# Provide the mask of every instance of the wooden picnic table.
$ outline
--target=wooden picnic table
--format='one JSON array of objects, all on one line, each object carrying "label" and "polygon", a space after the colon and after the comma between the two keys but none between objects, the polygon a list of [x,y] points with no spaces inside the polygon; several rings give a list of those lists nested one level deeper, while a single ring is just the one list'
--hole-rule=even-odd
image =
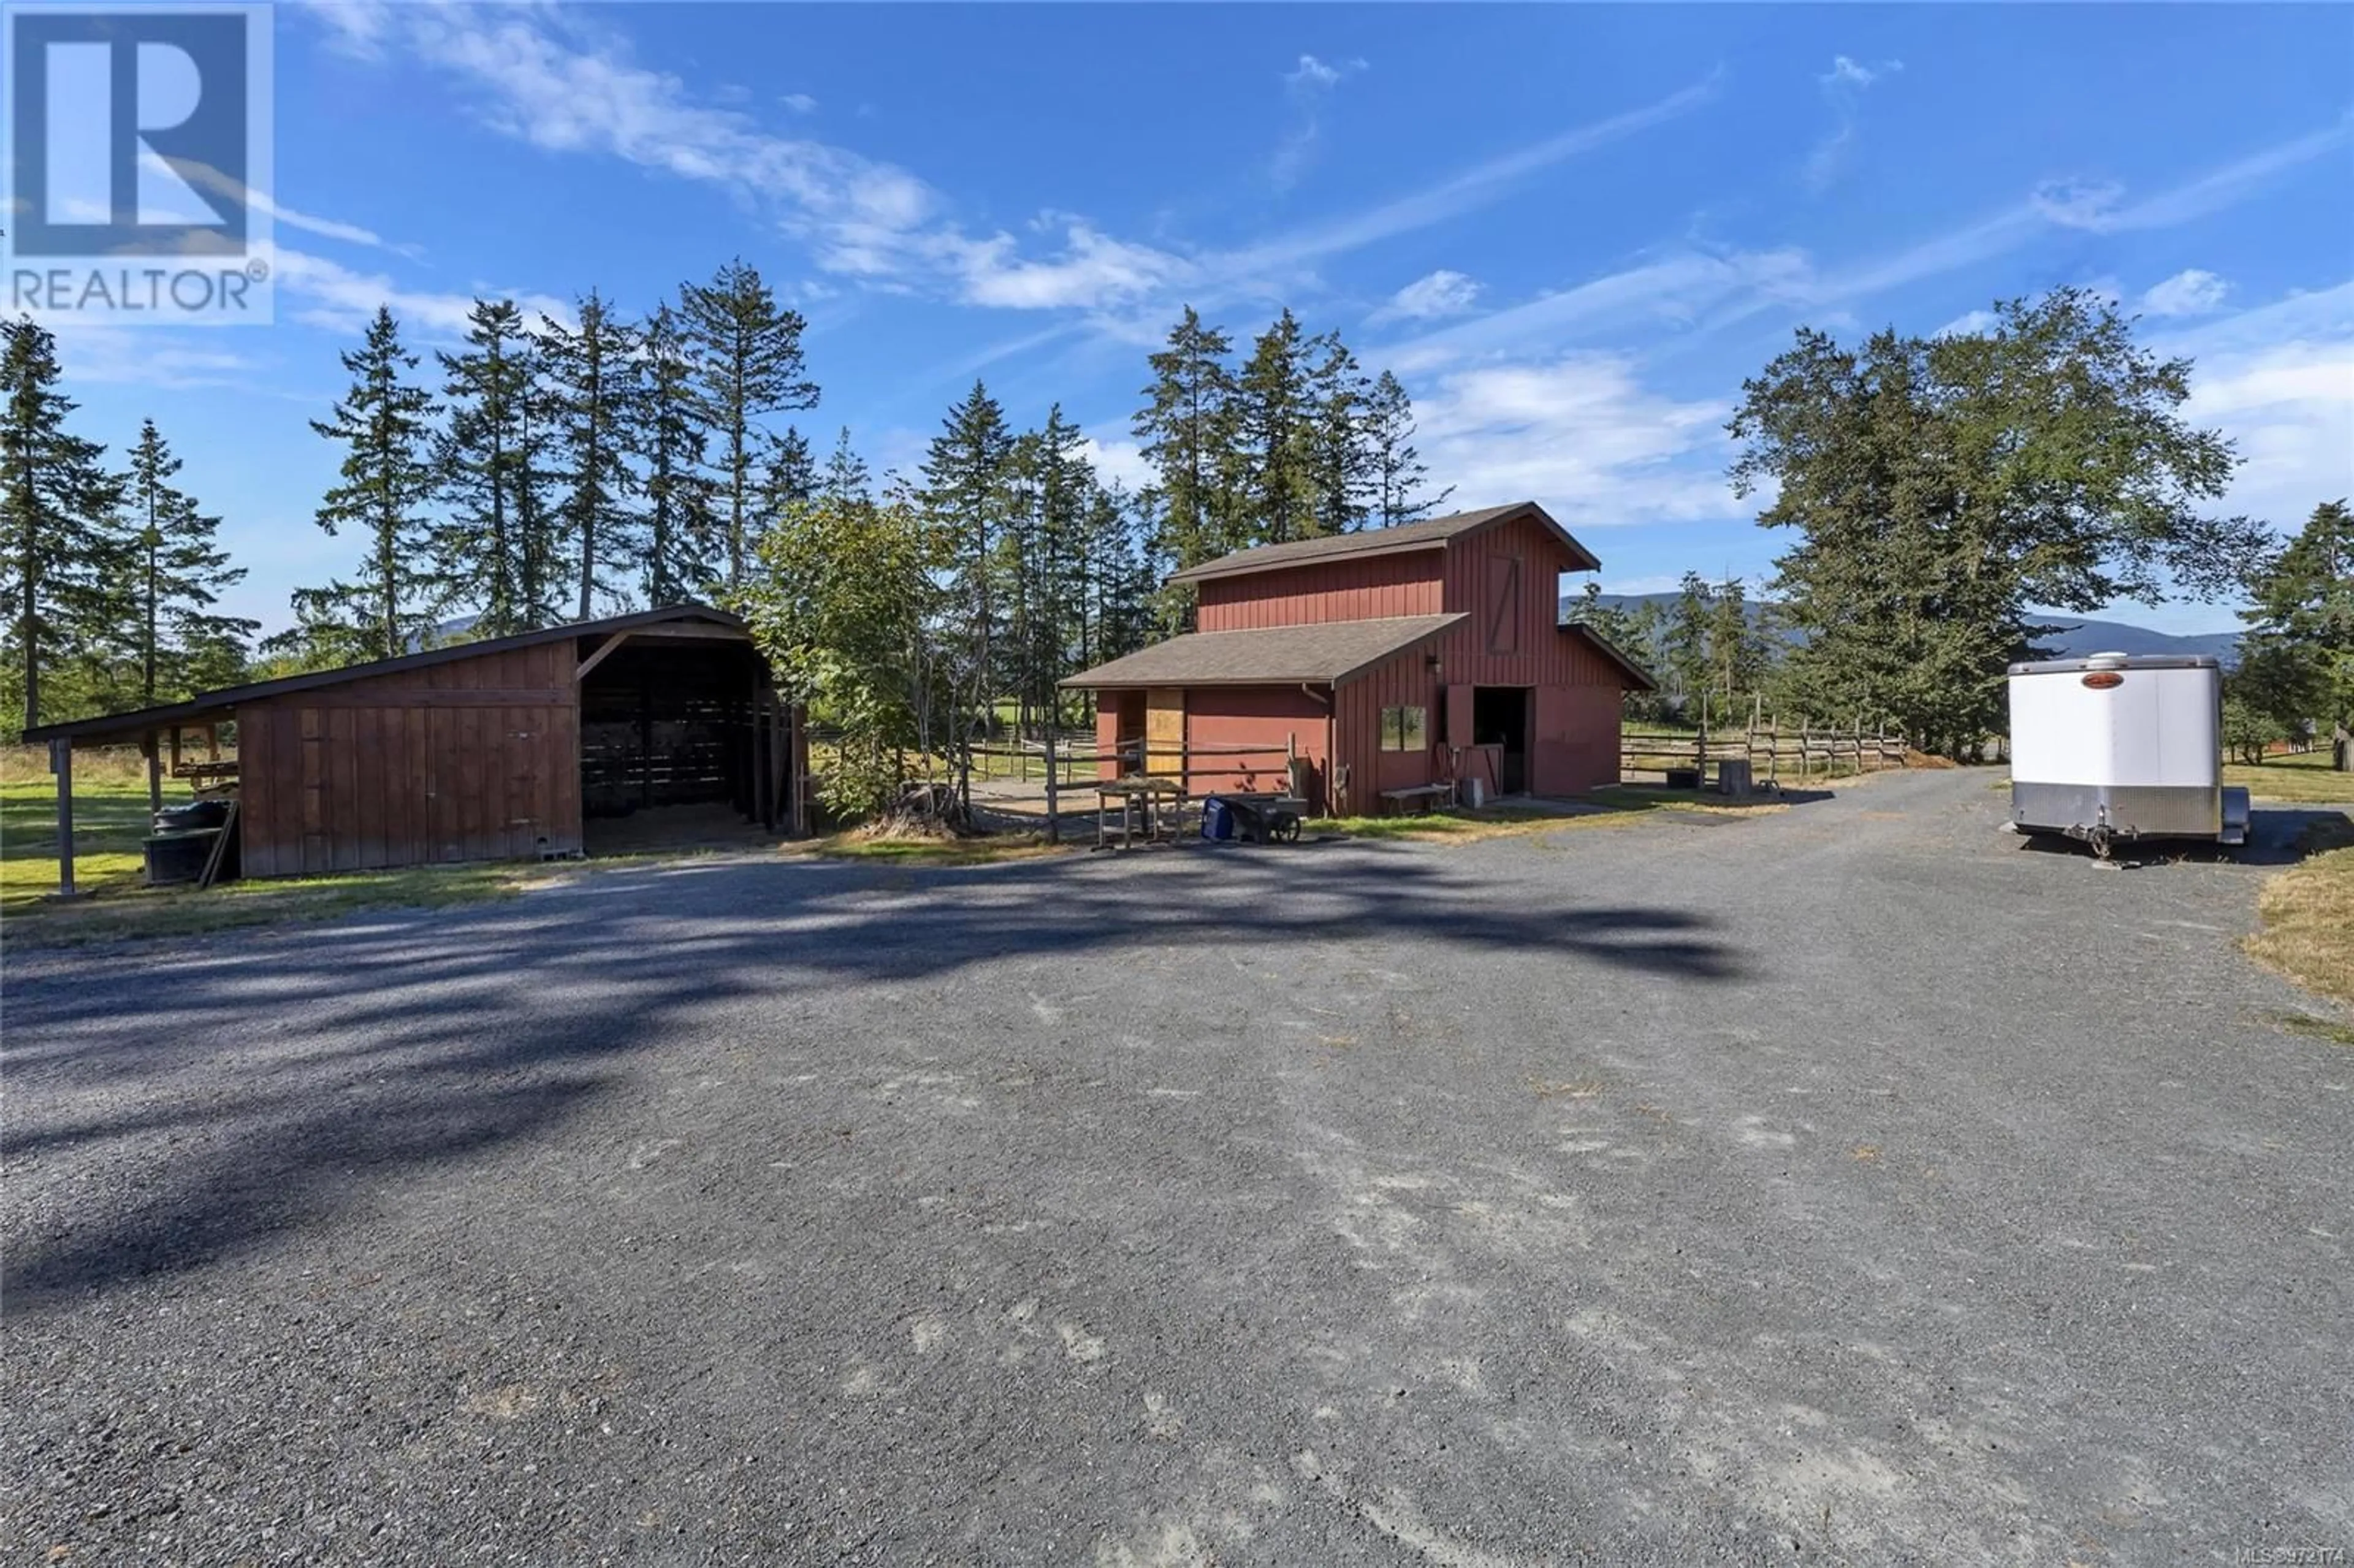
[{"label": "wooden picnic table", "polygon": [[1163,808],[1182,800],[1184,791],[1181,780],[1164,777],[1133,776],[1098,782],[1097,849],[1111,846],[1108,815],[1117,800],[1121,816],[1120,848],[1133,847],[1136,821],[1140,815],[1148,843],[1161,836],[1161,820]]}]

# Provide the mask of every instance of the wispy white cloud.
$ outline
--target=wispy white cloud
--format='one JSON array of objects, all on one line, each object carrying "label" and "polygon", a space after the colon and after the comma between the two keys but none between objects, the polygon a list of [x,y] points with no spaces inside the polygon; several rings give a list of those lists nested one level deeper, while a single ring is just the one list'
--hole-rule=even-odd
[{"label": "wispy white cloud", "polygon": [[1833,183],[1850,162],[1859,130],[1863,90],[1903,69],[1902,60],[1891,59],[1867,65],[1843,54],[1835,57],[1830,69],[1816,78],[1833,116],[1833,127],[1812,149],[1802,169],[1802,177],[1808,189],[1819,191]]},{"label": "wispy white cloud", "polygon": [[230,389],[247,392],[269,392],[270,361],[240,344],[246,335],[216,328],[171,329],[148,326],[115,326],[83,323],[60,323],[55,327],[61,364],[70,382],[143,387],[167,390]]},{"label": "wispy white cloud", "polygon": [[1426,368],[1479,355],[1543,353],[1574,343],[1638,332],[1648,336],[1663,327],[1688,327],[1728,303],[1804,298],[1812,276],[1803,253],[1781,250],[1716,255],[1681,251],[1433,332],[1382,351],[1383,357],[1401,369]]},{"label": "wispy white cloud", "polygon": [[2232,436],[2243,460],[2228,499],[2233,508],[2293,529],[2322,501],[2354,495],[2354,279],[2329,289],[2303,292],[2153,338],[2152,347],[2162,354],[2190,356],[2194,363],[2186,417]]},{"label": "wispy white cloud", "polygon": [[388,307],[419,341],[452,341],[464,336],[468,317],[478,298],[513,300],[533,320],[542,315],[568,323],[572,319],[571,302],[546,294],[486,286],[466,293],[407,288],[383,273],[361,273],[327,259],[279,247],[272,257],[280,295],[279,311],[296,322],[334,332],[351,332],[364,325],[380,306]]},{"label": "wispy white cloud", "polygon": [[1432,320],[1464,314],[1473,309],[1483,285],[1464,273],[1440,268],[1402,287],[1386,302],[1367,317],[1368,324],[1397,320]]},{"label": "wispy white cloud", "polygon": [[1468,498],[1535,498],[1573,528],[1727,518],[1742,514],[1723,477],[1728,450],[1723,428],[1731,408],[1720,400],[1677,400],[1643,385],[1632,357],[1616,353],[1569,354],[1533,364],[1473,367],[1444,374],[1415,388],[1420,447],[1435,478]]},{"label": "wispy white cloud", "polygon": [[1311,225],[1225,253],[1218,262],[1226,272],[1253,275],[1281,271],[1427,227],[1494,202],[1532,175],[1695,111],[1716,97],[1722,72],[1649,104],[1572,129],[1484,162],[1430,185],[1348,216]]},{"label": "wispy white cloud", "polygon": [[817,99],[806,93],[796,92],[783,95],[778,101],[785,107],[799,114],[809,114],[816,112],[820,106]]},{"label": "wispy white cloud", "polygon": [[1312,54],[1301,54],[1295,68],[1284,74],[1282,79],[1290,106],[1291,121],[1269,163],[1269,178],[1278,191],[1295,186],[1319,155],[1323,134],[1324,110],[1332,92],[1345,78],[1367,69],[1367,61],[1358,58],[1330,63]]},{"label": "wispy white cloud", "polygon": [[1985,309],[1971,310],[1939,327],[1931,335],[1935,337],[1967,336],[1989,333],[1999,324],[1999,319],[1993,311]]},{"label": "wispy white cloud", "polygon": [[2178,273],[2150,287],[2141,297],[2139,307],[2143,314],[2158,317],[2190,317],[2209,314],[2221,307],[2230,289],[2227,281],[2214,273],[2192,268]]}]

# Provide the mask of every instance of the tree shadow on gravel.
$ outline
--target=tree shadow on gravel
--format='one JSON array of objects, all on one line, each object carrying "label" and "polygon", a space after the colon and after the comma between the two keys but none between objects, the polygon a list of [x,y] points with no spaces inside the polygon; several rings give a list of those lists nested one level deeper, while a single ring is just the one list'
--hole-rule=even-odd
[{"label": "tree shadow on gravel", "polygon": [[1002,960],[1051,955],[1101,967],[1184,953],[1232,954],[1297,964],[1303,989],[1321,982],[1316,944],[1386,942],[1509,955],[1536,965],[1588,964],[1692,984],[1737,983],[1748,969],[1703,915],[1501,889],[1464,863],[1373,846],[1341,853],[1070,857],[968,868],[885,868],[811,861],[700,862],[616,869],[508,903],[164,945],[93,948],[11,969],[5,1060],[13,1101],[0,1147],[13,1199],[0,1223],[7,1316],[49,1310],[144,1277],[212,1266],[340,1219],[392,1178],[464,1161],[513,1140],[547,1137],[593,1098],[616,1091],[712,1002],[758,996],[788,1014],[797,998],[832,988],[942,980]]}]

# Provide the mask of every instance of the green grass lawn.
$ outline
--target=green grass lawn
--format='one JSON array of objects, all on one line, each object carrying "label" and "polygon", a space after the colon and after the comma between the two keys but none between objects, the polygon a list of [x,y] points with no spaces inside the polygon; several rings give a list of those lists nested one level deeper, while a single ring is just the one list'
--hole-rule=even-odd
[{"label": "green grass lawn", "polygon": [[2354,802],[2354,775],[2331,770],[2327,748],[2304,754],[2277,756],[2256,767],[2228,761],[2222,772],[2225,785],[2245,787],[2253,800],[2267,801],[2346,803]]},{"label": "green grass lawn", "polygon": [[[75,795],[76,900],[58,902],[54,782],[47,773],[45,753],[21,747],[0,758],[0,940],[12,947],[69,944],[130,936],[186,935],[229,927],[330,917],[367,908],[434,906],[509,895],[546,874],[536,864],[466,864],[228,884],[201,893],[191,886],[145,887],[142,842],[149,831],[148,795],[142,765],[134,754],[76,756]],[[166,805],[190,799],[186,787],[167,781],[164,792]]]}]

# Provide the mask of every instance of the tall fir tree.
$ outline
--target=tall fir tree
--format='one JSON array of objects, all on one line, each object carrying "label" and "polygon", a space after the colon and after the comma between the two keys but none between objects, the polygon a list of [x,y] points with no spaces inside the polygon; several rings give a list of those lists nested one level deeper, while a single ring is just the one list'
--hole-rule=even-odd
[{"label": "tall fir tree", "polygon": [[128,484],[133,550],[127,594],[133,607],[131,652],[138,668],[142,706],[234,682],[260,622],[217,612],[218,595],[247,577],[217,541],[220,518],[202,513],[196,500],[173,482],[183,466],[151,420],[144,421],[131,457]]},{"label": "tall fir tree", "polygon": [[631,536],[639,522],[630,502],[642,489],[632,459],[642,445],[644,368],[639,332],[594,290],[577,302],[577,327],[543,316],[535,342],[546,383],[545,408],[558,489],[554,503],[573,557],[577,618],[584,620],[623,599],[610,577],[631,559]]},{"label": "tall fir tree", "polygon": [[1354,531],[1365,524],[1376,489],[1368,422],[1371,389],[1354,356],[1336,333],[1325,333],[1310,342],[1315,361],[1310,372],[1310,425],[1307,441],[1315,533],[1325,535]]},{"label": "tall fir tree", "polygon": [[1134,415],[1130,429],[1140,443],[1140,453],[1155,471],[1162,549],[1178,568],[1191,567],[1227,550],[1232,511],[1229,486],[1235,388],[1226,361],[1232,346],[1225,333],[1204,324],[1193,308],[1188,305],[1161,349],[1149,358],[1154,380],[1143,390],[1147,404]]},{"label": "tall fir tree", "polygon": [[921,465],[918,494],[924,517],[940,542],[938,554],[949,573],[945,606],[949,694],[957,719],[952,731],[960,800],[970,805],[970,723],[988,722],[998,690],[998,559],[1002,542],[1013,524],[1013,439],[1000,406],[978,380],[970,394],[949,409]]},{"label": "tall fir tree", "polygon": [[2342,498],[2317,505],[2298,535],[2281,548],[2265,553],[2247,581],[2251,607],[2240,613],[2250,627],[2241,642],[2239,673],[2250,704],[2265,711],[2279,733],[2303,733],[2309,724],[2325,729],[2334,770],[2354,770],[2354,512]]},{"label": "tall fir tree", "polygon": [[477,300],[470,313],[464,354],[440,353],[450,420],[437,454],[449,513],[434,535],[436,567],[452,602],[475,609],[474,630],[482,636],[503,636],[535,628],[544,620],[534,591],[544,590],[545,561],[531,535],[539,519],[533,504],[534,442],[528,417],[533,367],[521,312],[512,302]]},{"label": "tall fir tree", "polygon": [[44,681],[69,660],[81,658],[100,645],[123,609],[114,591],[124,547],[119,514],[124,493],[123,477],[106,469],[103,446],[71,433],[64,423],[76,406],[58,388],[62,375],[52,334],[27,317],[0,325],[0,388],[6,399],[0,419],[0,616],[5,617],[7,673],[20,683],[23,727],[39,725],[48,708]]},{"label": "tall fir tree", "polygon": [[1244,533],[1227,541],[1230,549],[1315,536],[1320,530],[1317,514],[1313,460],[1316,413],[1300,326],[1288,308],[1254,343],[1252,355],[1236,378],[1235,429],[1236,447],[1246,474],[1247,521]]},{"label": "tall fir tree", "polygon": [[1368,524],[1380,528],[1427,517],[1454,493],[1451,485],[1431,495],[1424,493],[1428,472],[1413,442],[1416,428],[1408,394],[1394,374],[1385,368],[1374,381],[1367,396],[1362,418],[1371,492]]},{"label": "tall fir tree", "polygon": [[820,397],[817,384],[806,378],[801,340],[806,323],[797,312],[781,308],[757,270],[737,259],[721,267],[708,285],[683,284],[680,305],[695,365],[695,388],[702,418],[718,443],[712,458],[717,468],[724,514],[727,581],[739,584],[745,565],[748,524],[757,500],[758,418],[778,409],[815,408]]},{"label": "tall fir tree", "polygon": [[[146,706],[238,682],[259,622],[217,612],[219,593],[246,577],[216,541],[220,519],[203,514],[194,498],[174,482],[182,466],[151,419],[144,421],[132,453],[126,490],[131,524],[124,597],[131,611],[123,625],[122,645],[136,671],[138,705]],[[161,758],[151,749],[147,760],[151,810],[161,807]]]},{"label": "tall fir tree", "polygon": [[397,321],[388,308],[379,307],[361,346],[340,355],[353,384],[326,421],[311,421],[315,432],[345,447],[337,484],[327,492],[316,514],[317,524],[332,536],[349,527],[366,534],[367,547],[357,579],[294,591],[298,629],[271,641],[277,648],[302,648],[309,658],[345,661],[395,657],[413,650],[429,635],[441,592],[429,559],[426,506],[437,485],[431,422],[438,409],[428,391],[405,378],[419,359],[402,347]]},{"label": "tall fir tree", "polygon": [[872,476],[868,466],[855,450],[850,428],[844,425],[839,431],[836,444],[820,478],[819,493],[826,498],[845,502],[872,500]]},{"label": "tall fir tree", "polygon": [[755,541],[783,516],[789,507],[807,503],[817,494],[819,477],[809,442],[797,428],[790,427],[781,434],[769,437],[760,473],[754,532]]},{"label": "tall fir tree", "polygon": [[658,608],[706,592],[713,579],[717,529],[712,484],[703,470],[706,443],[694,387],[695,364],[683,323],[677,313],[663,302],[646,320],[642,341],[644,399],[640,425],[646,503],[642,538],[642,574],[648,603]]}]

